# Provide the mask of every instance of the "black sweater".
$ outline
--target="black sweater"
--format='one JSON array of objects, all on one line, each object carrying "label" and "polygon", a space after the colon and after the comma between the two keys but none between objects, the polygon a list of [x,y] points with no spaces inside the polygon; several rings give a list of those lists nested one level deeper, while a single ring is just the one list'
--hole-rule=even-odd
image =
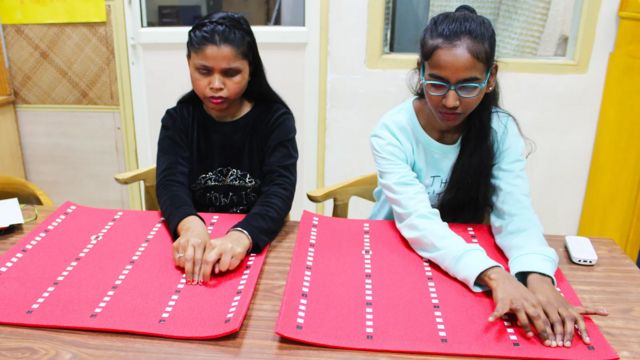
[{"label": "black sweater", "polygon": [[252,252],[259,253],[279,232],[291,207],[296,183],[296,165],[298,154],[295,138],[296,131],[292,113],[285,106],[275,103],[256,102],[248,113],[231,122],[218,122],[205,112],[199,98],[194,101],[182,101],[166,112],[163,118],[158,144],[157,163],[157,195],[162,212],[174,237],[179,223],[186,217],[201,212],[247,213],[246,217],[234,226],[246,230],[252,237]]}]

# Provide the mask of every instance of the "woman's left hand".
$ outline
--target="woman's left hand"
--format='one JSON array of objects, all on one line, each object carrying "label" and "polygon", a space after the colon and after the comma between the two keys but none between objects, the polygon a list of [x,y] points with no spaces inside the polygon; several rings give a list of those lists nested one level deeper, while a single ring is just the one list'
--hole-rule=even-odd
[{"label": "woman's left hand", "polygon": [[559,291],[555,287],[551,279],[544,275],[536,273],[530,273],[527,279],[527,287],[539,301],[550,322],[555,339],[558,346],[570,347],[574,333],[574,328],[577,328],[579,335],[586,344],[591,343],[583,317],[583,315],[608,315],[607,311],[601,308],[577,307],[569,304]]},{"label": "woman's left hand", "polygon": [[206,284],[210,279],[212,272],[217,273],[229,271],[235,269],[244,258],[251,246],[251,241],[246,235],[239,231],[232,231],[219,238],[210,239],[206,244],[202,261],[201,271],[199,278]]}]

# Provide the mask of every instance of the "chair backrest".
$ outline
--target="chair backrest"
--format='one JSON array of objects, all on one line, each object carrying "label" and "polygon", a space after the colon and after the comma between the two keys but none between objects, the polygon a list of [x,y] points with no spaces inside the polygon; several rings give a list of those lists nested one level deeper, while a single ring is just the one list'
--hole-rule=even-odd
[{"label": "chair backrest", "polygon": [[0,176],[0,199],[4,199],[17,197],[19,202],[23,204],[41,205],[48,206],[54,206],[54,204],[47,194],[34,184],[24,179],[12,176]]},{"label": "chair backrest", "polygon": [[156,165],[142,169],[138,169],[123,173],[117,174],[114,177],[117,182],[121,184],[133,184],[142,181],[144,186],[145,210],[159,210],[159,206],[156,195]]},{"label": "chair backrest", "polygon": [[[337,184],[327,187],[314,190],[307,193],[307,197],[314,203],[320,203],[330,199],[333,199],[333,209],[332,216],[346,218],[348,214],[349,201],[351,197],[356,196],[374,202],[373,191],[377,185],[377,177],[376,173],[366,175],[362,176]],[[142,181],[144,186],[145,200],[145,210],[159,210],[159,207],[156,195],[156,167],[152,166],[144,169],[138,169],[123,173],[117,174],[114,177],[117,182],[121,184],[133,184]]]},{"label": "chair backrest", "polygon": [[348,213],[349,201],[351,197],[356,196],[370,201],[374,201],[373,192],[377,185],[377,174],[373,173],[349,180],[330,186],[313,190],[307,193],[307,197],[314,203],[320,203],[333,198],[333,207],[332,216],[344,218],[348,217]]}]

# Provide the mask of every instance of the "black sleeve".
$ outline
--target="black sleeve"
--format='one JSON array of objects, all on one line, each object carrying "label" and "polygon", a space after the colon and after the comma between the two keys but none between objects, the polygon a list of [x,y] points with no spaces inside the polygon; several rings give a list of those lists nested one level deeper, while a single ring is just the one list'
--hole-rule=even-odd
[{"label": "black sleeve", "polygon": [[156,193],[161,211],[174,238],[178,238],[177,226],[186,217],[192,215],[198,216],[194,206],[189,185],[190,152],[188,124],[185,124],[186,120],[178,116],[175,108],[167,111],[163,118],[158,142],[156,182]]},{"label": "black sleeve", "polygon": [[234,226],[245,230],[252,236],[252,252],[257,253],[261,252],[265,246],[274,239],[282,227],[291,207],[295,191],[297,172],[296,166],[298,157],[298,152],[295,138],[296,132],[293,115],[289,110],[280,106],[269,125],[270,134],[265,134],[266,138],[264,169],[264,178],[261,188],[261,194],[256,203],[244,219]]}]

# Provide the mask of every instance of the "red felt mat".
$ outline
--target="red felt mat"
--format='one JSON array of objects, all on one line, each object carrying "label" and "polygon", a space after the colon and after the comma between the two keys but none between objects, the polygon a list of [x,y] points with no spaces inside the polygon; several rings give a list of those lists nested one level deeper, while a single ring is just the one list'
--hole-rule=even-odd
[{"label": "red felt mat", "polygon": [[[575,337],[572,348],[547,348],[536,338],[527,338],[517,324],[501,320],[490,323],[486,320],[494,308],[493,300],[485,293],[473,293],[468,287],[447,275],[436,265],[418,256],[401,236],[391,221],[349,220],[321,216],[306,212],[302,217],[276,331],[281,336],[313,344],[343,348],[438,354],[547,359],[610,359],[618,357],[591,319],[586,320],[593,345],[587,346]],[[493,259],[505,264],[506,259],[497,247],[487,226],[454,224],[451,228],[469,242],[478,242]],[[579,304],[579,299],[559,269],[556,275],[560,291],[572,304]]]},{"label": "red felt mat", "polygon": [[[133,333],[175,338],[188,338],[199,339],[220,337],[238,331],[247,312],[263,264],[266,250],[259,255],[248,255],[235,271],[222,276],[217,276],[206,286],[187,285],[182,271],[174,266],[171,248],[172,240],[159,212],[103,209],[85,207],[66,202],[33,231],[25,236],[0,259],[0,323],[41,327],[82,329]],[[242,215],[202,213],[212,237],[222,235],[241,219]]]}]

